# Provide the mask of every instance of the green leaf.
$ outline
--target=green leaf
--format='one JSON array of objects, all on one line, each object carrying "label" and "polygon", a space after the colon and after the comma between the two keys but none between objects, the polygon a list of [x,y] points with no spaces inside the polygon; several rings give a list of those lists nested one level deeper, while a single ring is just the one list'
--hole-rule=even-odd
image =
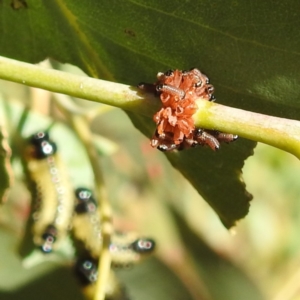
[{"label": "green leaf", "polygon": [[193,298],[188,290],[176,276],[174,273],[158,260],[154,258],[151,258],[139,265],[135,266],[130,270],[121,270],[117,272],[118,277],[123,285],[124,284],[131,299],[152,300],[153,299],[159,300],[178,299],[192,300]]},{"label": "green leaf", "polygon": [[[35,63],[47,57],[76,65],[92,76],[126,83],[134,85],[141,81],[154,82],[156,72],[172,68],[187,69],[191,67],[198,67],[208,75],[215,86],[218,102],[240,108],[290,118],[299,119],[299,103],[300,89],[299,56],[300,42],[298,36],[299,11],[300,5],[298,1],[290,0],[278,3],[270,8],[270,3],[259,1],[244,2],[240,0],[230,3],[223,1],[163,1],[154,0],[120,1],[84,1],[74,0],[41,2],[36,0],[27,0],[25,5],[14,9],[7,0],[0,2],[0,12],[2,17],[0,54],[6,56]],[[250,155],[255,144],[250,142],[237,141],[236,145],[223,146],[218,153],[211,153],[206,149],[191,150],[184,153],[168,155],[173,165],[183,173],[219,214],[224,224],[229,228],[238,219],[244,217],[248,211],[249,199],[243,183],[239,181],[244,160]],[[152,134],[145,123],[153,122],[145,118],[139,123],[138,128],[149,136]]]},{"label": "green leaf", "polygon": [[2,259],[0,273],[1,280],[0,285],[0,299],[8,299],[12,300],[19,299],[31,299],[42,298],[46,300],[55,299],[59,300],[70,299],[83,300],[83,296],[82,296],[74,276],[71,272],[70,268],[66,268],[61,265],[48,261],[46,261],[34,267],[28,268],[24,267],[23,263],[20,258],[12,249],[16,248],[18,241],[15,235],[10,231],[0,228],[0,237],[1,241],[0,248],[1,255],[6,258]]},{"label": "green leaf", "polygon": [[224,145],[220,151],[223,153],[209,151],[211,149],[193,149],[176,153],[169,153],[168,157],[174,167],[182,171],[183,174],[214,209],[218,214],[224,225],[228,228],[232,227],[236,221],[244,217],[248,211],[252,197],[245,189],[242,179],[242,174],[241,170],[244,160],[250,155],[252,155],[252,150],[253,143],[245,140],[241,140],[234,145]]}]

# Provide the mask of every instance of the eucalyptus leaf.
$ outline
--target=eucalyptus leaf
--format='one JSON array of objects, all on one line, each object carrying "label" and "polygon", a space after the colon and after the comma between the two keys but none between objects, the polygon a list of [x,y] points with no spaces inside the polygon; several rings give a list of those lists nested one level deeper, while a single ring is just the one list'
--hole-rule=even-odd
[{"label": "eucalyptus leaf", "polygon": [[119,278],[126,288],[131,299],[150,300],[154,299],[159,300],[165,300],[170,299],[179,300],[183,299],[188,300],[194,299],[187,288],[176,276],[174,273],[158,260],[154,258],[148,260],[130,270],[121,270],[117,272]]}]

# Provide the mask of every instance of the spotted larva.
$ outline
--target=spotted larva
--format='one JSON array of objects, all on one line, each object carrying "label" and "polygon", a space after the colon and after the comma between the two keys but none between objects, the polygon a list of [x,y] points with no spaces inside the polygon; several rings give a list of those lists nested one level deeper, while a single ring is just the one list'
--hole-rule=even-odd
[{"label": "spotted larva", "polygon": [[45,253],[48,253],[58,246],[61,241],[65,238],[70,228],[70,224],[73,213],[74,205],[73,189],[69,181],[69,177],[59,155],[57,154],[56,144],[49,139],[48,133],[42,131],[33,135],[29,140],[27,151],[27,166],[30,178],[35,186],[35,191],[33,197],[33,226],[32,230],[34,243]]}]

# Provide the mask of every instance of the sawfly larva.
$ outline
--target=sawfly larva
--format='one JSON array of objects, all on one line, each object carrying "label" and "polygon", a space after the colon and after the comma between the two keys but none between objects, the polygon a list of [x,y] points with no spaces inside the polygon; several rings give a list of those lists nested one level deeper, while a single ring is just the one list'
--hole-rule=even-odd
[{"label": "sawfly larva", "polygon": [[[78,258],[74,266],[75,275],[83,289],[83,291],[87,298],[94,299],[95,295],[95,284],[98,278],[98,261],[88,256]],[[105,300],[130,300],[128,296],[124,287],[120,284],[115,275],[111,269],[105,288]]]},{"label": "sawfly larva", "polygon": [[153,239],[148,238],[140,237],[134,232],[125,232],[127,233],[119,232],[115,232],[111,239],[110,250],[112,261],[112,267],[117,268],[131,267],[133,265],[138,263],[151,254],[152,254],[155,248],[155,243]]},{"label": "sawfly larva", "polygon": [[[75,212],[73,219],[73,227],[72,225],[74,239],[80,242],[82,248],[91,255],[94,259],[98,259],[99,257],[102,245],[101,230],[101,222],[97,207],[97,203],[89,189],[83,188],[78,188],[75,192],[76,199]],[[138,263],[143,258],[152,253],[155,247],[155,243],[152,239],[146,238],[139,238],[136,233],[131,232],[127,233],[123,233],[115,232],[111,237],[110,251],[113,267],[120,267],[129,266]]]},{"label": "sawfly larva", "polygon": [[81,247],[88,251],[92,257],[97,258],[98,259],[102,244],[101,229],[101,224],[96,201],[93,196],[91,190],[84,188],[77,188],[75,191],[75,213],[72,222],[72,227],[73,235],[76,241],[79,241]]},{"label": "sawfly larva", "polygon": [[69,178],[61,159],[57,153],[57,148],[55,143],[49,139],[49,133],[40,131],[29,138],[27,153],[27,167],[29,172],[30,180],[34,183],[35,189],[33,197],[33,226],[32,230],[34,243],[45,253],[50,253],[66,236],[69,230],[74,207],[73,189],[69,181]]}]

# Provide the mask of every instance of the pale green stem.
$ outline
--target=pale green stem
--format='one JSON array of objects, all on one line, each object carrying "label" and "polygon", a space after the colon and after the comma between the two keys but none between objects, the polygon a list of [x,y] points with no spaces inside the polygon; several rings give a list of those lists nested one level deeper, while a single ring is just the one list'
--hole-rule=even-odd
[{"label": "pale green stem", "polygon": [[[114,106],[140,114],[147,116],[151,116],[160,108],[159,101],[152,95],[140,92],[137,88],[125,85],[82,76],[75,75],[51,69],[46,69],[33,65],[1,57],[0,58],[0,79],[8,80],[44,89],[51,91],[89,100]],[[196,126],[209,129],[216,129],[225,132],[237,134],[242,137],[256,141],[262,142],[289,152],[300,158],[300,122],[296,120],[285,119],[264,115],[242,110],[224,106],[211,102],[198,100],[199,110],[194,116]]]},{"label": "pale green stem", "polygon": [[97,79],[89,77],[76,75],[56,70],[44,68],[34,65],[6,58],[0,56],[0,79],[8,80],[30,86],[35,87],[84,99],[117,107],[135,112],[145,115],[149,115],[149,111],[152,115],[159,106],[159,102],[154,96],[148,95],[146,99],[142,92],[138,88],[122,84]]},{"label": "pale green stem", "polygon": [[291,153],[300,159],[300,121],[275,117],[247,111],[226,106],[206,101],[200,100],[197,103],[199,108],[194,117],[196,127],[219,130],[223,132],[232,133],[248,139],[264,143],[273,146]]}]

